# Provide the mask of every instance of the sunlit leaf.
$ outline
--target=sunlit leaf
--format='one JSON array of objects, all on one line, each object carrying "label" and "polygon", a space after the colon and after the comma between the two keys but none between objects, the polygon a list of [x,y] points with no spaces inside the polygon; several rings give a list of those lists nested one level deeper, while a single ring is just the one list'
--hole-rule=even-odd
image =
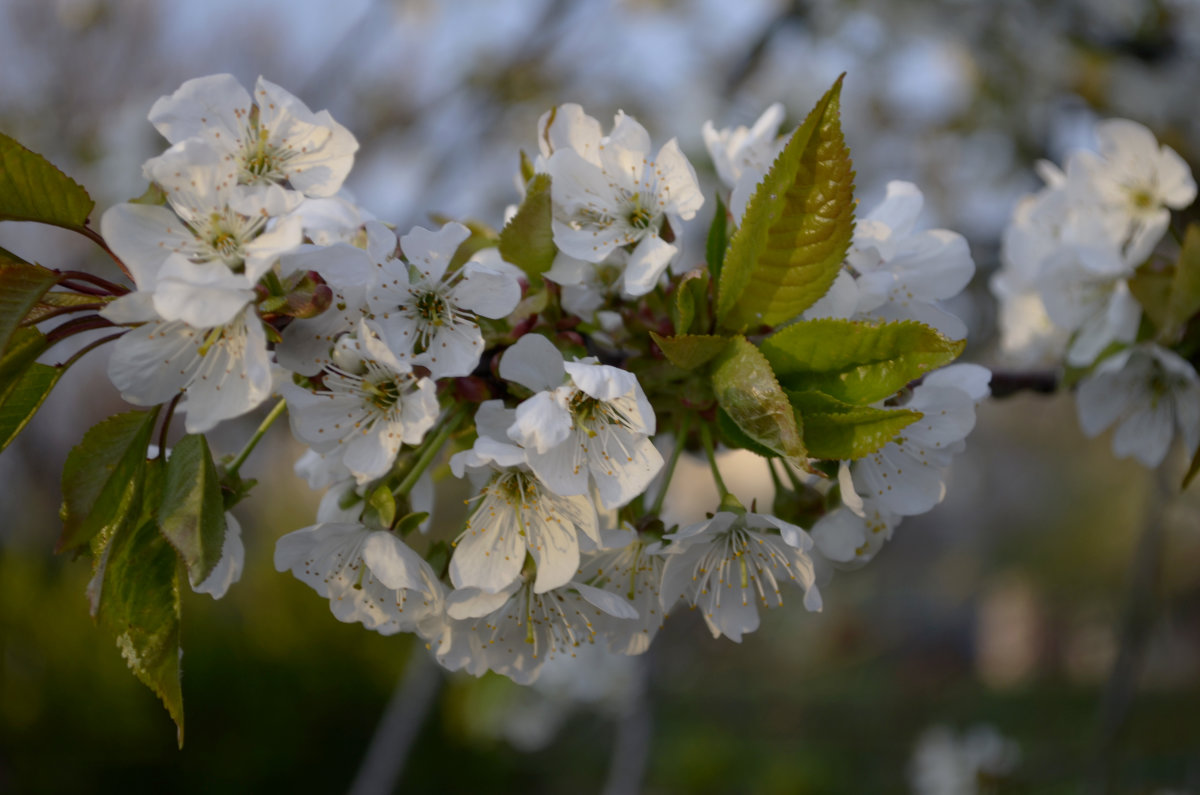
[{"label": "sunlit leaf", "polygon": [[716,358],[712,379],[714,393],[719,405],[742,432],[758,444],[802,466],[806,460],[805,451],[797,421],[791,405],[776,379],[767,360],[754,345],[742,336],[731,338],[722,353]]},{"label": "sunlit leaf", "polygon": [[499,249],[504,260],[516,265],[532,278],[539,279],[553,264],[557,251],[553,241],[550,178],[547,174],[538,174],[529,182],[525,198],[515,214],[500,233]]},{"label": "sunlit leaf", "polygon": [[718,296],[718,318],[723,327],[733,330],[781,323],[793,319],[824,295],[837,275],[853,233],[853,170],[838,118],[841,77],[793,135],[749,201],[744,217],[732,238],[721,269]]},{"label": "sunlit leaf", "polygon": [[921,418],[922,414],[914,410],[898,408],[879,408],[846,403],[822,392],[788,392],[788,397],[802,418],[804,442],[811,457],[833,460],[848,460],[860,458],[877,450],[893,440],[901,430]]},{"label": "sunlit leaf", "polygon": [[671,337],[663,337],[651,331],[651,337],[671,363],[684,370],[691,370],[706,364],[720,354],[731,341],[732,338],[709,335],[682,335]]},{"label": "sunlit leaf", "polygon": [[794,391],[816,390],[849,403],[867,404],[890,397],[911,381],[955,359],[964,347],[966,341],[951,341],[932,328],[914,321],[873,324],[844,320],[822,319],[795,323],[766,338],[760,347],[784,387]]}]

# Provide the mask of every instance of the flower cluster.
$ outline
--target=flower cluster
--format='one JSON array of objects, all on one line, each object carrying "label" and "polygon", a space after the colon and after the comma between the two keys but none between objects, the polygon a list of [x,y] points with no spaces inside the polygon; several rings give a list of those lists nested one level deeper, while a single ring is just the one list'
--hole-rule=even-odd
[{"label": "flower cluster", "polygon": [[1000,302],[1001,347],[1008,358],[1023,365],[1065,366],[1080,374],[1078,409],[1083,431],[1093,437],[1116,423],[1112,449],[1118,457],[1133,456],[1150,468],[1162,463],[1177,432],[1191,455],[1200,440],[1200,380],[1192,363],[1181,356],[1179,342],[1200,298],[1186,282],[1193,277],[1183,254],[1175,265],[1163,239],[1171,225],[1171,211],[1187,208],[1196,197],[1197,186],[1186,163],[1170,147],[1160,144],[1149,130],[1134,121],[1115,119],[1096,124],[1097,151],[1074,151],[1063,169],[1043,160],[1038,169],[1046,187],[1019,202],[1003,238],[1002,265],[990,286]]},{"label": "flower cluster", "polygon": [[[843,248],[810,263],[794,252],[785,267],[819,269],[825,287],[799,302],[787,323],[747,329],[716,298],[732,284],[687,259],[683,247],[704,200],[697,174],[674,138],[656,149],[640,123],[620,112],[608,133],[578,105],[560,105],[539,119],[536,157],[523,159],[523,198],[500,233],[478,222],[396,232],[354,203],[342,189],[357,145],[345,128],[263,79],[250,95],[229,75],[194,79],[154,105],[149,118],[172,145],[143,167],[153,187],[145,199],[112,207],[101,220],[104,239],[131,272],[137,289],[107,304],[105,319],[130,328],[116,343],[109,374],[126,399],[141,406],[171,403],[194,435],[255,408],[275,392],[285,399],[293,435],[309,449],[295,466],[313,488],[326,489],[314,524],[279,538],[274,562],[328,599],[335,617],[385,634],[416,632],[444,667],[533,682],[546,662],[592,643],[618,654],[642,654],[679,602],[698,608],[712,634],[737,641],[758,627],[760,609],[781,606],[786,581],[798,587],[807,610],[820,610],[820,561],[855,565],[872,557],[902,517],[928,511],[944,497],[949,463],[973,425],[975,404],[987,394],[988,372],[971,364],[934,370],[909,348],[920,337],[936,367],[956,357],[967,327],[940,303],[960,292],[975,272],[964,239],[953,232],[918,228],[921,192],[909,183],[891,182],[884,201],[852,227],[852,186],[843,191],[834,229],[846,229]],[[776,105],[751,129],[703,130],[732,209],[714,218],[709,239],[772,232],[755,195],[789,142],[776,134],[783,110]],[[659,514],[677,462],[683,454],[709,457],[722,498],[699,523],[668,527]],[[742,505],[720,482],[717,445],[748,447],[770,458],[778,494],[770,512]],[[847,333],[861,335],[872,354],[846,350],[839,365],[861,374],[854,394],[817,358],[796,353]],[[457,482],[473,494],[462,517],[435,503],[434,481]],[[834,110],[816,135],[841,147]],[[772,266],[750,264],[738,286]],[[810,418],[801,437],[794,417]]]}]

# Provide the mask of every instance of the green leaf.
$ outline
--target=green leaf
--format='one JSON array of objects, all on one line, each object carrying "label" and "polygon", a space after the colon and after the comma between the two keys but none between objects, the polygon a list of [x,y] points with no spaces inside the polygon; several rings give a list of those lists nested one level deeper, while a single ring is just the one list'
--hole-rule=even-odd
[{"label": "green leaf", "polygon": [[748,450],[762,457],[769,458],[779,456],[776,452],[757,442],[746,434],[729,415],[728,413],[718,406],[716,412],[718,429],[724,441],[729,447]]},{"label": "green leaf", "polygon": [[102,542],[112,534],[132,512],[142,509],[137,504],[138,488],[145,473],[146,455],[157,411],[148,412],[132,411],[110,417],[90,429],[79,444],[68,454],[63,473],[62,488],[64,500],[60,513],[64,523],[64,531],[55,549],[60,552],[82,546],[98,535]]},{"label": "green leaf", "polygon": [[24,325],[32,325],[40,322],[60,308],[81,307],[98,307],[115,300],[117,296],[96,296],[64,291],[51,291],[44,294],[38,302],[25,314]]},{"label": "green leaf", "polygon": [[810,455],[817,458],[832,460],[850,460],[860,458],[879,449],[894,439],[901,430],[921,418],[922,414],[915,410],[896,408],[879,408],[846,403],[819,392],[788,392],[788,397],[803,419],[804,440]]},{"label": "green leaf", "polygon": [[180,673],[180,598],[176,552],[151,521],[124,524],[104,550],[103,559],[89,588],[97,605],[96,616],[100,624],[114,636],[117,646],[131,671],[160,698],[177,727],[179,746],[183,744],[183,710]]},{"label": "green leaf", "polygon": [[218,474],[205,438],[201,435],[186,435],[175,445],[166,463],[162,498],[155,511],[160,531],[176,550],[187,569],[189,581],[193,587],[202,584],[221,558],[226,528],[224,505]]},{"label": "green leaf", "polygon": [[709,307],[709,288],[711,279],[707,270],[696,268],[684,274],[675,288],[671,304],[672,322],[677,336],[691,333],[704,334],[710,330],[711,318]]},{"label": "green leaf", "polygon": [[5,350],[13,333],[47,291],[57,283],[57,273],[40,266],[24,262],[7,251],[0,249],[0,352]]},{"label": "green leaf", "polygon": [[706,239],[706,262],[713,281],[719,284],[723,265],[728,245],[728,228],[729,224],[728,213],[719,192],[715,196],[715,212]]},{"label": "green leaf", "polygon": [[1172,288],[1173,274],[1169,269],[1157,270],[1148,262],[1139,268],[1127,282],[1131,292],[1142,307],[1146,315],[1160,332],[1168,327],[1168,305]]},{"label": "green leaf", "polygon": [[650,335],[670,362],[681,369],[690,370],[702,366],[720,354],[731,341],[732,338],[709,335],[682,335],[671,337],[663,337],[652,331]]},{"label": "green leaf", "polygon": [[801,466],[806,464],[806,454],[796,417],[791,405],[776,379],[767,360],[758,349],[744,337],[738,336],[729,340],[723,352],[717,357],[712,378],[714,393],[719,405],[739,429],[755,442]]},{"label": "green leaf", "polygon": [[528,184],[526,196],[516,213],[500,232],[499,249],[504,260],[518,266],[534,280],[540,280],[541,275],[551,268],[557,252],[553,239],[552,226],[552,210],[549,175],[537,174]]},{"label": "green leaf", "polygon": [[1180,255],[1177,262],[1167,305],[1166,322],[1163,332],[1168,335],[1165,340],[1173,343],[1179,340],[1188,321],[1200,311],[1200,224],[1193,223],[1188,226]]},{"label": "green leaf", "polygon": [[390,528],[396,520],[397,507],[395,497],[389,485],[382,483],[369,494],[367,501],[367,508],[374,513],[376,519],[382,527]]},{"label": "green leaf", "polygon": [[0,394],[0,452],[9,445],[37,412],[63,373],[65,369],[34,363],[12,382],[4,392]]},{"label": "green leaf", "polygon": [[430,514],[427,512],[414,512],[407,514],[397,522],[395,530],[401,537],[405,537],[414,530],[418,529],[421,523],[428,519]]},{"label": "green leaf", "polygon": [[[484,249],[498,246],[498,233],[490,225],[478,220],[469,219],[461,222],[469,230],[470,236],[460,244],[447,267],[451,271],[458,269],[478,252]],[[443,223],[452,220],[448,218]]]},{"label": "green leaf", "polygon": [[783,386],[794,391],[817,390],[849,403],[868,404],[892,396],[910,382],[956,358],[965,346],[965,341],[951,341],[932,328],[912,320],[880,324],[830,319],[796,322],[767,338],[760,347]]},{"label": "green leaf", "polygon": [[34,328],[19,328],[11,336],[8,347],[0,358],[0,394],[6,393],[21,376],[49,346],[45,335]]},{"label": "green leaf", "polygon": [[838,118],[841,76],[792,136],[748,204],[746,212],[731,240],[721,269],[718,298],[718,321],[730,330],[776,324],[794,319],[826,293],[839,270],[851,240],[854,225],[853,170]]},{"label": "green leaf", "polygon": [[32,221],[78,230],[84,228],[94,203],[85,189],[43,157],[29,150],[10,137],[0,133],[0,220]]}]

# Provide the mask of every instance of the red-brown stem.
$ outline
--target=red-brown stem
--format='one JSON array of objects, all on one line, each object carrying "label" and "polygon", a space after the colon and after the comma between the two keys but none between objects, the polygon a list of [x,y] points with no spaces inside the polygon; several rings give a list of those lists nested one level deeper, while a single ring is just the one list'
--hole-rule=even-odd
[{"label": "red-brown stem", "polygon": [[92,330],[113,327],[117,325],[97,315],[91,315],[84,317],[69,320],[54,328],[45,335],[49,347],[73,335]]},{"label": "red-brown stem", "polygon": [[132,280],[132,275],[128,270],[122,260],[115,254],[101,235],[93,229],[86,227],[69,227],[74,231],[78,232],[94,242],[100,247],[113,259],[124,274]]},{"label": "red-brown stem", "polygon": [[[98,276],[82,271],[69,270],[67,271],[59,271],[59,283],[62,284],[66,281],[80,281],[85,282],[105,290],[105,295],[123,295],[130,292],[130,288],[115,283]],[[71,289],[79,289],[77,286]]]},{"label": "red-brown stem", "polygon": [[64,315],[84,311],[95,311],[103,308],[106,304],[98,303],[92,304],[84,304],[73,306],[56,307],[34,320],[26,319],[22,321],[20,325],[24,326],[35,325],[45,320]]}]

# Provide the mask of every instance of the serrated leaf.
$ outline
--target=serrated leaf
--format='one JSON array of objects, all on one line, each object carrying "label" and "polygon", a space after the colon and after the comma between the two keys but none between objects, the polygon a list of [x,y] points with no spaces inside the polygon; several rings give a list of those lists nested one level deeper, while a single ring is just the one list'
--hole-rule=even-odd
[{"label": "serrated leaf", "polygon": [[187,570],[190,584],[194,587],[204,582],[220,559],[226,530],[224,503],[218,474],[204,435],[186,435],[175,445],[166,463],[162,497],[155,510],[158,525],[163,535],[177,551]]},{"label": "serrated leaf", "polygon": [[714,216],[709,229],[706,240],[706,261],[713,283],[720,283],[721,272],[728,245],[728,212],[718,191],[714,198],[715,208]]},{"label": "serrated leaf", "polygon": [[35,306],[27,312],[23,321],[23,325],[35,325],[51,315],[56,311],[65,307],[98,307],[115,300],[116,296],[96,296],[64,291],[51,291],[44,294]]},{"label": "serrated leaf", "polygon": [[672,337],[663,337],[654,332],[650,332],[652,338],[670,362],[681,369],[690,370],[706,364],[721,353],[731,341],[732,338],[709,335],[680,335]]},{"label": "serrated leaf", "polygon": [[716,412],[718,429],[724,442],[730,447],[738,449],[744,449],[763,457],[770,458],[778,456],[776,452],[750,438],[725,411],[718,406]]},{"label": "serrated leaf", "polygon": [[24,262],[7,251],[0,249],[0,352],[5,350],[13,333],[47,291],[57,282],[57,273],[40,266]]},{"label": "serrated leaf", "polygon": [[84,228],[94,203],[85,189],[42,156],[29,150],[10,137],[0,133],[0,220],[33,221],[77,230]]},{"label": "serrated leaf", "polygon": [[806,455],[797,421],[791,405],[776,379],[767,360],[758,349],[744,337],[738,336],[729,340],[723,352],[716,358],[712,378],[714,393],[719,405],[742,432],[753,441],[801,466],[805,465]]},{"label": "serrated leaf", "polygon": [[744,218],[730,241],[721,270],[718,295],[718,319],[723,327],[733,330],[781,323],[795,318],[827,292],[839,270],[851,240],[854,225],[852,164],[838,122],[841,76],[795,132],[748,203]]},{"label": "serrated leaf", "polygon": [[671,303],[672,321],[676,335],[695,334],[705,334],[710,330],[711,318],[709,307],[709,294],[710,276],[706,270],[698,268],[685,273],[676,286]]},{"label": "serrated leaf", "polygon": [[900,431],[922,417],[921,411],[899,408],[879,408],[846,403],[819,392],[787,392],[790,400],[803,419],[803,432],[805,444],[811,457],[832,460],[853,460],[874,452],[893,440]]},{"label": "serrated leaf", "polygon": [[131,671],[160,698],[177,727],[179,746],[183,743],[183,709],[180,675],[180,597],[176,553],[152,521],[124,525],[105,549],[102,567],[98,569],[93,590],[98,602],[97,621],[115,637],[117,646]]},{"label": "serrated leaf", "polygon": [[796,391],[816,390],[851,404],[867,404],[892,396],[910,382],[956,358],[965,346],[965,341],[951,341],[930,327],[915,321],[902,321],[880,324],[830,319],[797,322],[766,338],[759,347],[784,387]]},{"label": "serrated leaf", "polygon": [[525,198],[515,214],[500,232],[499,249],[504,260],[518,266],[534,280],[540,280],[541,275],[552,267],[557,251],[553,239],[552,225],[551,180],[548,174],[536,174],[528,184]]},{"label": "serrated leaf", "polygon": [[131,512],[142,510],[136,499],[140,483],[145,473],[146,455],[157,410],[148,412],[132,411],[110,417],[89,430],[79,445],[71,450],[64,465],[62,487],[64,501],[60,513],[65,526],[55,551],[61,552],[82,546],[98,535],[102,538],[110,536]]},{"label": "serrated leaf", "polygon": [[9,389],[21,378],[23,374],[49,346],[46,336],[36,328],[19,328],[12,334],[7,348],[0,357],[0,395]]},{"label": "serrated leaf", "polygon": [[64,369],[33,363],[0,395],[0,451],[4,450],[16,437],[37,412],[61,376]]}]

